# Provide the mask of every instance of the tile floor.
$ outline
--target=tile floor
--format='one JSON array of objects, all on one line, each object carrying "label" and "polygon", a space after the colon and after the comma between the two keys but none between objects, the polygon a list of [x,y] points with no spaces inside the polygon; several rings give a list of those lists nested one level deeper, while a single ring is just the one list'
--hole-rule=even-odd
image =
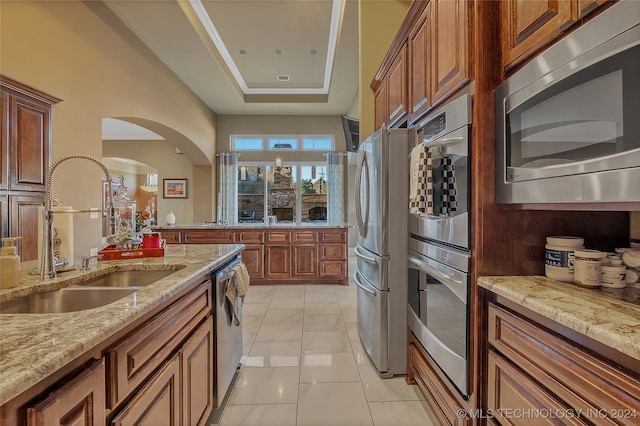
[{"label": "tile floor", "polygon": [[351,282],[349,286],[329,285],[297,285],[251,286],[243,308],[243,355],[242,367],[228,397],[228,401],[218,425],[322,425],[391,425],[395,426],[412,425],[428,426],[436,424],[429,413],[429,409],[417,386],[407,386],[404,376],[381,380],[358,339],[355,285]]}]

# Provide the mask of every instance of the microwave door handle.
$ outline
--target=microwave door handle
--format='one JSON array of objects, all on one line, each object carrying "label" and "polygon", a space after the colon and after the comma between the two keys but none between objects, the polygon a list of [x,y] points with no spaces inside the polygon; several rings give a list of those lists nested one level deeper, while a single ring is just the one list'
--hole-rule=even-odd
[{"label": "microwave door handle", "polygon": [[455,143],[463,142],[465,138],[463,137],[450,137],[452,138],[448,138],[438,139],[434,141],[429,143],[429,147],[440,146],[447,145]]}]

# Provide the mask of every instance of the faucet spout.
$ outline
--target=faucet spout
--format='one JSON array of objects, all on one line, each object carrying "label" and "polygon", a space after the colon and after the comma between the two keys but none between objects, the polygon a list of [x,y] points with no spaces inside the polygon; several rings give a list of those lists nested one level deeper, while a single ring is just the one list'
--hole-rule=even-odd
[{"label": "faucet spout", "polygon": [[92,156],[81,154],[72,154],[61,158],[55,161],[50,167],[47,176],[45,188],[45,198],[44,215],[43,238],[42,251],[41,276],[42,280],[52,279],[56,278],[53,236],[53,223],[54,217],[52,189],[54,173],[61,164],[69,160],[80,159],[87,160],[99,166],[102,170],[108,183],[109,197],[109,201],[107,207],[107,218],[110,233],[114,233],[115,229],[115,224],[113,212],[113,195],[111,183],[111,175],[105,165],[96,158]]}]

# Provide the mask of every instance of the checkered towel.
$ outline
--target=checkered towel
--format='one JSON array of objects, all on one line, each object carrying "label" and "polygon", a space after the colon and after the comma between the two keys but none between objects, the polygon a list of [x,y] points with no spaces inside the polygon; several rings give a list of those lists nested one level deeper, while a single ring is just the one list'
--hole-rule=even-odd
[{"label": "checkered towel", "polygon": [[425,144],[420,143],[412,149],[410,156],[410,185],[409,208],[410,213],[420,213],[433,214],[433,191],[432,164],[431,155]]},{"label": "checkered towel", "polygon": [[443,174],[442,189],[442,213],[445,214],[457,210],[457,195],[454,164],[451,156],[445,156],[442,160],[442,170]]}]

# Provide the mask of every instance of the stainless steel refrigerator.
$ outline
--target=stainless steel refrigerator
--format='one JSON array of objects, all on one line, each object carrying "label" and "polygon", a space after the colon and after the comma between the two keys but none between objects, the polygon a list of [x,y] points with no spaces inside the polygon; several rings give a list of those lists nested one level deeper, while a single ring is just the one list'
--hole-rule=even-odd
[{"label": "stainless steel refrigerator", "polygon": [[357,309],[358,329],[361,342],[381,376],[388,377],[407,373],[407,256],[408,234],[407,222],[408,200],[408,178],[410,134],[408,129],[379,129],[359,146],[355,188],[355,197],[358,232],[358,241],[354,252],[357,258],[357,268],[354,274],[354,280],[357,287]]}]

